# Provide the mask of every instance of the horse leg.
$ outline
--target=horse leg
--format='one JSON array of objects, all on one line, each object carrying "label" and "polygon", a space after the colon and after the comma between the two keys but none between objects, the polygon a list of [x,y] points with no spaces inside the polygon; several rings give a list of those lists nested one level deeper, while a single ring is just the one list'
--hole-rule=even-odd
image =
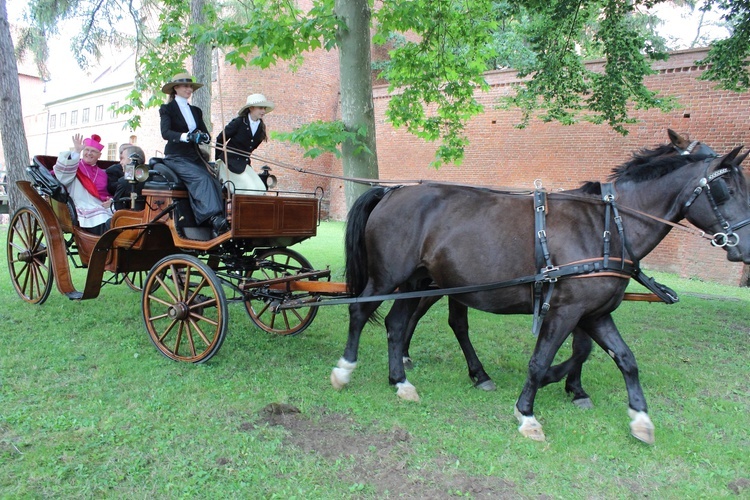
[{"label": "horse leg", "polygon": [[468,313],[468,307],[449,297],[449,324],[453,330],[466,359],[470,379],[474,382],[475,387],[488,391],[496,390],[496,386],[484,369],[482,364],[477,355],[469,338]]},{"label": "horse leg", "polygon": [[389,362],[389,382],[397,387],[397,396],[404,400],[419,401],[419,397],[415,387],[407,380],[404,367],[404,334],[408,323],[418,305],[419,299],[404,299],[395,301],[385,320],[385,324],[387,331]]},{"label": "horse leg", "polygon": [[654,426],[647,413],[647,407],[644,394],[639,379],[639,373],[635,356],[622,338],[610,314],[596,318],[588,319],[580,325],[602,349],[610,355],[623,375],[627,389],[629,406],[628,415],[632,419],[630,423],[631,434],[636,438],[648,444],[653,444],[655,440],[654,433]]},{"label": "horse leg", "polygon": [[418,305],[408,322],[404,338],[404,343],[403,352],[405,369],[409,370],[413,368],[413,362],[410,356],[409,351],[410,343],[418,323],[421,319],[432,306],[440,300],[441,296],[434,297],[424,297],[420,300]]},{"label": "horse leg", "polygon": [[361,332],[367,321],[377,309],[381,302],[362,302],[349,305],[349,316],[350,314],[348,337],[344,353],[331,373],[330,380],[335,389],[340,390],[348,384],[350,380],[351,374],[356,367],[358,349]]},{"label": "horse leg", "polygon": [[593,404],[589,396],[582,387],[581,379],[582,365],[587,359],[592,349],[592,341],[588,334],[577,326],[573,331],[573,343],[572,347],[573,353],[569,359],[557,365],[550,367],[542,381],[541,388],[551,383],[559,382],[562,378],[567,376],[565,387],[566,393],[573,394],[573,403],[580,408],[592,408]]},{"label": "horse leg", "polygon": [[524,436],[537,441],[544,441],[545,437],[541,425],[534,416],[534,402],[536,394],[544,379],[558,350],[577,322],[577,318],[565,317],[563,310],[552,311],[543,324],[533,352],[529,362],[527,379],[515,406],[514,413],[520,424],[519,431]]}]

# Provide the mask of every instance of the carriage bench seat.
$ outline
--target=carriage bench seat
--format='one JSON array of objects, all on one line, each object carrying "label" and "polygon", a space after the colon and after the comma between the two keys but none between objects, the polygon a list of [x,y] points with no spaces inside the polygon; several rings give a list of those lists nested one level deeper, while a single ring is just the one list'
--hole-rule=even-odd
[{"label": "carriage bench seat", "polygon": [[61,225],[64,232],[73,233],[73,228],[78,226],[77,214],[75,206],[65,187],[52,173],[52,169],[57,159],[50,156],[34,156],[32,165],[28,166],[26,170],[30,177],[34,186],[41,194],[45,195],[49,198],[51,206]]},{"label": "carriage bench seat", "polygon": [[[53,167],[57,161],[57,157],[45,155],[38,155],[33,157],[33,164],[26,168],[28,174],[31,179],[34,186],[40,193],[48,197],[53,210],[60,221],[63,231],[73,233],[73,227],[79,227],[76,209],[72,199],[64,185],[53,174]],[[115,161],[100,160],[97,164],[103,169],[119,163]]]},{"label": "carriage bench seat", "polygon": [[186,185],[182,182],[174,171],[164,164],[162,158],[151,158],[149,161],[149,170],[150,172],[149,179],[145,181],[143,188],[154,190],[187,190]]}]

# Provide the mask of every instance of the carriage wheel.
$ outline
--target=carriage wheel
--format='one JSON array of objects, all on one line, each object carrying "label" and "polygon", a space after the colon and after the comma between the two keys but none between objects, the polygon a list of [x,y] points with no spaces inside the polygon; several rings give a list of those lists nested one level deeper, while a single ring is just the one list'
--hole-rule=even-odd
[{"label": "carriage wheel", "polygon": [[10,222],[7,238],[7,258],[11,280],[16,291],[21,298],[29,303],[40,304],[46,301],[50,294],[54,278],[48,253],[48,238],[39,215],[35,208],[29,207],[22,207],[14,213]]},{"label": "carriage wheel", "polygon": [[[308,292],[296,292],[274,291],[259,289],[246,295],[245,302],[246,311],[255,325],[267,332],[282,335],[292,335],[300,333],[311,324],[317,313],[317,307],[312,307],[296,309],[275,310],[274,306],[283,301],[309,296]],[[252,280],[263,281],[312,270],[311,264],[298,252],[284,248],[261,251],[256,257],[260,263],[258,269],[254,270],[248,277]]]},{"label": "carriage wheel", "polygon": [[143,285],[142,300],[142,311],[145,325],[152,342],[163,355],[174,360],[201,363],[207,361],[219,350],[226,336],[228,321],[227,303],[221,282],[213,271],[204,263],[195,257],[187,255],[171,255],[159,261],[151,270]]}]

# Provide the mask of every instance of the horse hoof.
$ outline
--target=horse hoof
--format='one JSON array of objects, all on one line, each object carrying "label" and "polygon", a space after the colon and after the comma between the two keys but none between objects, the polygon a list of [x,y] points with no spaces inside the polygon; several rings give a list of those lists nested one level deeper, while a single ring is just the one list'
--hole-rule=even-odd
[{"label": "horse hoof", "polygon": [[527,425],[523,424],[519,427],[519,431],[523,436],[532,440],[540,442],[544,442],[546,438],[539,423],[535,421],[533,424]]},{"label": "horse hoof", "polygon": [[414,367],[412,359],[409,357],[403,357],[403,363],[405,370],[412,370]]},{"label": "horse hoof", "polygon": [[487,380],[487,381],[480,383],[475,384],[475,387],[482,390],[487,391],[496,391],[496,386],[493,380]]},{"label": "horse hoof", "polygon": [[402,399],[409,401],[419,402],[420,399],[415,387],[407,381],[396,384],[397,388],[397,396]]},{"label": "horse hoof", "polygon": [[541,424],[538,422],[534,416],[524,416],[515,406],[514,410],[514,414],[521,425],[518,427],[519,432],[525,437],[540,442],[545,441],[546,437],[543,432]]},{"label": "horse hoof", "polygon": [[654,426],[647,414],[643,411],[638,412],[629,409],[628,414],[633,419],[630,423],[631,435],[637,439],[647,444],[651,445],[655,443]]},{"label": "horse hoof", "polygon": [[591,409],[594,407],[593,403],[590,398],[582,398],[580,399],[575,399],[573,400],[573,404],[582,409]]},{"label": "horse hoof", "polygon": [[336,366],[332,371],[330,379],[332,385],[336,390],[340,390],[348,384],[350,380],[352,372],[356,367],[356,362],[347,362],[344,358],[340,358]]},{"label": "horse hoof", "polygon": [[338,368],[334,368],[332,371],[330,378],[331,383],[334,389],[339,390],[343,389],[345,387],[346,383],[342,382],[337,376],[336,370],[340,370]]}]

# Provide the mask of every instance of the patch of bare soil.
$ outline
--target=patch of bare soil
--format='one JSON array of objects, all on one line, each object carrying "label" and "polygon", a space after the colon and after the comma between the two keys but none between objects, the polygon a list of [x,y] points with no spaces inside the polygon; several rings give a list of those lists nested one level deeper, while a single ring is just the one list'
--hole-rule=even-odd
[{"label": "patch of bare soil", "polygon": [[294,406],[272,403],[259,412],[261,420],[271,425],[281,425],[290,433],[284,442],[332,463],[343,458],[353,461],[354,465],[338,475],[343,483],[365,485],[375,490],[377,497],[442,499],[463,496],[479,499],[521,498],[513,483],[499,478],[480,476],[470,476],[450,468],[455,459],[436,457],[431,467],[415,468],[408,465],[412,447],[417,444],[407,430],[397,428],[381,433],[362,428],[351,419],[343,415],[320,410],[319,414],[310,416],[301,414]]}]

